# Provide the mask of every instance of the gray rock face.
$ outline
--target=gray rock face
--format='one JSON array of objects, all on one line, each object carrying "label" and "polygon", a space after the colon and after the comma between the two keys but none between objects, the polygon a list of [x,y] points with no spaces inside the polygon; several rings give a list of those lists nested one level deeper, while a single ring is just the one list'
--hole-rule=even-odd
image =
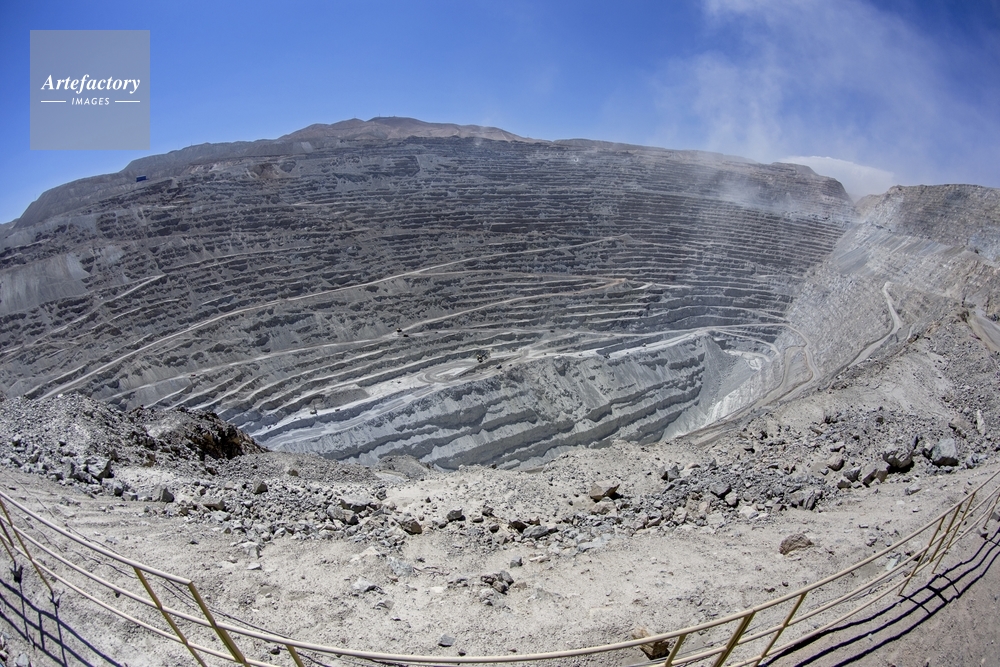
[{"label": "gray rock face", "polygon": [[[35,397],[76,390],[129,408],[152,404],[213,410],[271,448],[367,462],[389,455],[407,455],[448,468],[471,463],[525,464],[577,445],[604,446],[619,438],[643,444],[713,419],[746,404],[778,380],[783,357],[769,345],[801,344],[782,323],[808,271],[825,258],[856,214],[840,183],[790,165],[762,165],[724,156],[587,142],[531,142],[497,130],[384,119],[310,128],[276,141],[203,146],[138,161],[119,173],[77,182],[46,193],[13,225],[0,229],[0,348],[8,352],[0,372],[0,392]],[[730,334],[734,324],[754,331],[752,336]],[[151,178],[135,184],[136,171]]]},{"label": "gray rock face", "polygon": [[910,442],[898,441],[884,450],[882,454],[883,459],[891,468],[899,470],[907,468],[912,465],[915,448],[915,441],[908,441]]},{"label": "gray rock face", "polygon": [[1000,259],[1000,239],[995,232],[1000,223],[1000,200],[995,189],[972,185],[948,185],[942,186],[893,187],[885,195],[864,197],[857,205],[863,215],[894,232],[927,239],[950,246],[966,247],[994,262]]},{"label": "gray rock face", "polygon": [[959,462],[957,445],[955,439],[950,437],[940,439],[934,446],[930,453],[929,457],[932,463],[936,466],[957,466]]}]

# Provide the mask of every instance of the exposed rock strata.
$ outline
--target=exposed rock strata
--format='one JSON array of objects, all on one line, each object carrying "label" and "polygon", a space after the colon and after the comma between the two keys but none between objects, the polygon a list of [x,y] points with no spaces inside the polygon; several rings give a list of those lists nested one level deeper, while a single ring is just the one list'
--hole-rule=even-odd
[{"label": "exposed rock strata", "polygon": [[688,410],[716,417],[720,395],[729,396],[724,413],[744,406],[782,380],[786,359],[774,343],[787,329],[786,313],[810,268],[821,262],[855,217],[841,184],[794,165],[761,165],[723,156],[579,141],[535,143],[496,130],[381,120],[312,127],[276,141],[196,147],[135,162],[119,174],[88,179],[48,192],[4,233],[0,255],[1,386],[8,395],[45,396],[75,390],[131,408],[143,404],[217,411],[268,445],[364,460],[394,453],[412,454],[447,467],[473,461],[515,465],[579,444],[598,445],[620,436],[639,442],[658,439]]}]

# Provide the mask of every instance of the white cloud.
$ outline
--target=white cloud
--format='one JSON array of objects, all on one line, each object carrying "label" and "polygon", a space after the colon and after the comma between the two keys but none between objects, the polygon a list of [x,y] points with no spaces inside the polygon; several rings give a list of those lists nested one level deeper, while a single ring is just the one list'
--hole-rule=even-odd
[{"label": "white cloud", "polygon": [[816,173],[833,178],[841,182],[850,196],[856,200],[866,195],[883,193],[897,183],[893,173],[883,170],[835,158],[814,156],[789,156],[778,161],[805,165],[813,169]]},{"label": "white cloud", "polygon": [[780,3],[755,0],[704,0],[704,13],[715,38],[713,49],[665,62],[653,80],[659,124],[649,143],[681,148],[696,148],[746,156],[766,163],[788,156],[830,156],[821,169],[838,170],[860,191],[880,187],[891,170],[898,182],[989,181],[1000,178],[991,146],[1000,145],[1000,116],[983,111],[981,100],[1000,95],[1000,84],[983,80],[975,92],[954,82],[954,68],[970,54],[933,41],[899,17],[877,9],[863,0],[788,0]]}]

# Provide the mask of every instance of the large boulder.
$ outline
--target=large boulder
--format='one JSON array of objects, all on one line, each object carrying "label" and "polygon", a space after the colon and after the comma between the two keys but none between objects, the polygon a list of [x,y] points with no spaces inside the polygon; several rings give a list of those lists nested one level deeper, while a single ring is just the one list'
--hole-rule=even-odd
[{"label": "large boulder", "polygon": [[805,533],[797,533],[789,536],[783,539],[779,546],[779,553],[786,555],[793,551],[808,548],[814,544],[810,538]]},{"label": "large boulder", "polygon": [[954,438],[948,437],[939,440],[931,450],[929,458],[934,465],[939,467],[948,466],[957,466],[959,462],[957,445]]},{"label": "large boulder", "polygon": [[889,464],[883,461],[868,464],[862,468],[860,480],[866,487],[875,481],[884,482],[889,472]]},{"label": "large boulder", "polygon": [[[669,653],[672,643],[670,639],[665,639],[641,644],[639,647],[649,660],[660,660],[666,657]],[[640,626],[632,630],[631,635],[632,639],[643,639],[649,637],[654,636],[647,628]]]},{"label": "large boulder", "polygon": [[591,499],[597,502],[606,497],[613,499],[619,487],[619,483],[611,481],[598,481],[593,484],[589,492]]},{"label": "large boulder", "polygon": [[883,450],[882,455],[883,460],[894,470],[904,470],[912,466],[913,460],[913,456],[916,445],[916,440],[908,441],[898,441],[888,446]]}]

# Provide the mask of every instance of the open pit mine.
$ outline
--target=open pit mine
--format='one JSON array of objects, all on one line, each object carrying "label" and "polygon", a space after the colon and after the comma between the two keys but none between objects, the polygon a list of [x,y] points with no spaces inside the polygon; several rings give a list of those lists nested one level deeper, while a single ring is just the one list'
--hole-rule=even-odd
[{"label": "open pit mine", "polygon": [[122,407],[180,407],[214,412],[269,448],[367,464],[402,453],[447,470],[469,463],[511,468],[536,465],[574,447],[602,447],[619,440],[644,444],[688,433],[753,407],[833,382],[839,372],[889,344],[903,342],[960,302],[984,338],[1000,344],[997,315],[1000,201],[997,190],[967,186],[899,188],[854,204],[839,183],[795,164],[761,164],[730,156],[577,140],[540,142],[485,127],[430,124],[401,117],[312,126],[275,140],[197,146],[134,161],[119,173],[79,180],[46,192],[17,220],[0,228],[0,393],[31,398],[78,392]]}]

